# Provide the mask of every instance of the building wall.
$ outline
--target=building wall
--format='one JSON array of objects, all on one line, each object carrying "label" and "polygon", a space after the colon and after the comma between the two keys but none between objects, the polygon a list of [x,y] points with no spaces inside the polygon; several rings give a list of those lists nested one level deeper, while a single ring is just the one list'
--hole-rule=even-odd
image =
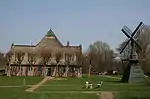
[{"label": "building wall", "polygon": [[[13,53],[12,58],[10,62],[10,64],[18,64],[17,61],[16,53],[18,52],[22,52],[25,53],[23,60],[20,65],[25,64],[29,64],[28,59],[28,53],[31,53],[31,51],[36,51],[36,60],[35,64],[37,65],[41,64],[42,60],[40,53],[46,49],[50,50],[52,52],[52,56],[50,62],[49,60],[48,65],[56,64],[55,55],[55,54],[57,51],[61,51],[63,55],[63,56],[60,61],[61,66],[62,65],[65,65],[65,51],[70,51],[74,52],[74,54],[75,54],[76,51],[78,51],[82,52],[81,46],[69,46],[69,43],[67,43],[67,46],[63,46],[56,37],[49,37],[45,36],[36,46],[28,45],[27,46],[21,45],[12,45],[11,50]],[[20,66],[14,66],[12,67],[11,68],[11,73],[15,75],[20,75],[24,76],[28,75],[32,76],[37,75],[35,76],[39,75],[37,74],[42,75],[42,71],[40,74],[37,69],[40,67],[32,67],[31,66],[32,70],[29,69],[29,66],[24,67],[22,66],[20,70]],[[76,56],[74,55],[73,58],[72,62],[71,60],[70,62],[70,64],[75,65],[76,65]],[[45,71],[48,69],[46,68],[47,69],[43,71]],[[52,69],[53,71],[53,68]]]}]

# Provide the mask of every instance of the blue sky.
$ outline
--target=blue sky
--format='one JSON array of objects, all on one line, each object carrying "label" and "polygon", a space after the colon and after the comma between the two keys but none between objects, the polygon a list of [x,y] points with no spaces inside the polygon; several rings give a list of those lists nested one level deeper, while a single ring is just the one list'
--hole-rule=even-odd
[{"label": "blue sky", "polygon": [[121,31],[121,28],[125,25],[132,29],[133,29],[138,25],[140,21],[143,21],[145,25],[150,25],[150,0],[0,0],[0,51],[5,52],[9,50],[12,42],[15,42],[15,44],[30,44],[31,41],[34,44],[38,43],[43,36],[44,36],[50,27],[59,39],[64,45],[69,40],[72,45],[77,45],[82,44],[84,50],[86,50],[91,43],[98,40],[106,42],[110,45],[110,47],[114,49],[126,38]]}]

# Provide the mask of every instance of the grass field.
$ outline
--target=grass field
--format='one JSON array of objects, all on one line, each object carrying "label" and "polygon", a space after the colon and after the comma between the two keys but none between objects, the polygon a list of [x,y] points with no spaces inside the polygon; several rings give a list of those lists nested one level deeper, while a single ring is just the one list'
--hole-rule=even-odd
[{"label": "grass field", "polygon": [[23,91],[28,87],[24,87],[23,84],[24,79],[26,79],[26,84],[29,85],[37,84],[38,82],[42,80],[42,77],[0,77],[0,99],[89,99],[93,98],[94,99],[98,99],[98,95],[97,97],[96,94],[89,94],[83,93],[85,94],[77,93],[49,93],[31,93]]},{"label": "grass field", "polygon": [[[89,80],[86,76],[81,77],[83,78],[69,78],[66,80],[51,80],[49,81],[32,93],[27,92],[23,91],[28,87],[23,87],[23,83],[24,79],[26,79],[26,83],[27,85],[31,85],[36,84],[44,78],[40,77],[0,77],[0,99],[99,99],[99,96],[95,94],[97,93],[101,91],[111,91],[115,95],[115,99],[150,99],[150,93],[149,95],[150,90],[150,86],[146,85],[137,85],[120,83],[119,80],[120,79],[111,78],[100,76],[91,76]],[[83,89],[82,86],[86,83],[84,82],[88,81],[92,83],[92,84],[96,84],[102,81],[104,82],[102,86],[100,88],[94,89]],[[149,82],[150,80],[150,78],[146,78],[148,79]],[[6,86],[11,86],[9,87],[4,87]]]},{"label": "grass field", "polygon": [[42,77],[14,77],[16,76],[10,77],[3,76],[1,77],[0,78],[0,86],[12,86],[19,85],[23,85],[24,79],[26,80],[26,84],[30,85],[35,84],[42,80],[44,78]]}]

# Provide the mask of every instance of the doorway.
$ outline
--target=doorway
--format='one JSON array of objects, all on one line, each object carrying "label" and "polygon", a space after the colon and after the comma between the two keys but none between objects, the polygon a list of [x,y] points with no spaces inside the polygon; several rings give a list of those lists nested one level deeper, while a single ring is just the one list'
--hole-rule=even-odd
[{"label": "doorway", "polygon": [[47,76],[51,76],[51,68],[48,68]]}]

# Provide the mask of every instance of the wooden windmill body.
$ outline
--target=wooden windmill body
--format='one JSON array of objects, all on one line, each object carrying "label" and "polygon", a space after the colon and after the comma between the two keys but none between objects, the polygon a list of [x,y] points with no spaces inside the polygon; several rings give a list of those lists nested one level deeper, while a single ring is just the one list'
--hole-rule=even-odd
[{"label": "wooden windmill body", "polygon": [[134,38],[135,35],[139,29],[143,24],[141,21],[140,23],[137,27],[133,33],[128,27],[124,26],[121,31],[130,39],[126,42],[125,46],[122,49],[120,53],[121,54],[127,46],[128,45],[130,44],[131,47],[130,52],[130,56],[126,59],[121,60],[124,61],[128,61],[128,63],[125,69],[125,71],[123,75],[122,80],[123,82],[134,83],[145,83],[146,81],[145,82],[145,77],[140,65],[139,66],[138,56],[135,50],[135,46],[136,47],[141,50],[142,49],[139,45]]}]

